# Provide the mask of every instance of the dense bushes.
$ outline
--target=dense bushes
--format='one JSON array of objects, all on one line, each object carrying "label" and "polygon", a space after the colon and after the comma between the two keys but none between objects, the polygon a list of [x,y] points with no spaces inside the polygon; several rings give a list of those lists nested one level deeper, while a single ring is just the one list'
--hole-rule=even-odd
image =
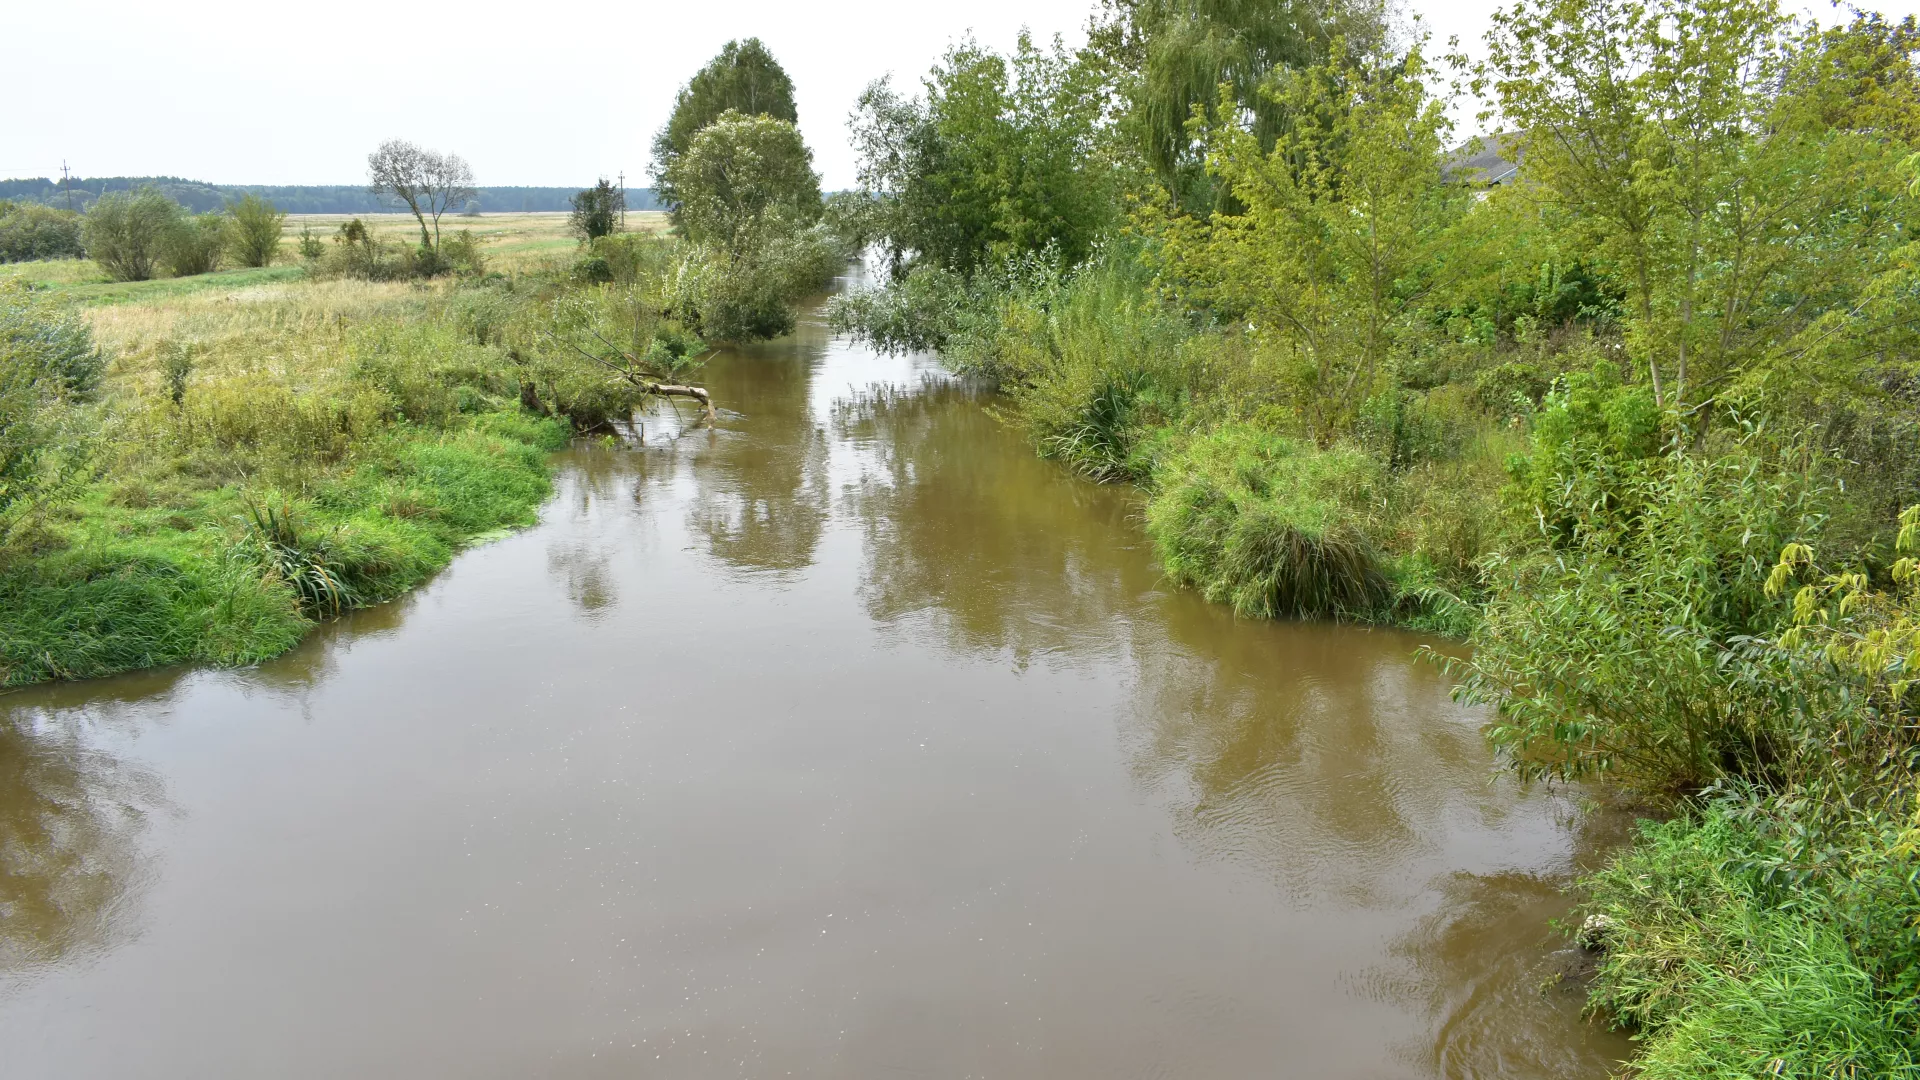
[{"label": "dense bushes", "polygon": [[1147,523],[1171,579],[1201,588],[1211,600],[1231,604],[1239,613],[1263,617],[1370,616],[1388,601],[1389,587],[1381,557],[1364,526],[1372,508],[1381,502],[1387,480],[1376,461],[1353,449],[1325,451],[1242,426],[1227,426],[1196,438],[1155,472],[1156,490],[1149,504]]},{"label": "dense bushes", "polygon": [[173,276],[182,277],[208,273],[216,269],[230,242],[232,221],[225,215],[217,212],[197,215],[182,214],[176,218],[163,244],[163,260]]},{"label": "dense bushes", "polygon": [[32,260],[82,257],[85,253],[82,237],[82,219],[78,214],[37,204],[0,201],[0,263]]}]

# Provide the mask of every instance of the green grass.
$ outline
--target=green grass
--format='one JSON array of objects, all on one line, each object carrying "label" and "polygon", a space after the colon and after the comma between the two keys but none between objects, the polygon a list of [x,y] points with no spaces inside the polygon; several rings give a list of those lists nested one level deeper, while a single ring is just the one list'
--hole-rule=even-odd
[{"label": "green grass", "polygon": [[286,265],[218,271],[194,276],[158,278],[139,282],[116,282],[109,279],[89,260],[49,260],[0,266],[0,274],[10,274],[63,298],[90,305],[106,305],[157,300],[211,290],[230,290],[302,280],[307,274],[303,267]]},{"label": "green grass", "polygon": [[1920,972],[1920,892],[1914,885],[1913,829],[1860,827],[1812,860],[1787,844],[1793,828],[1716,804],[1673,822],[1644,824],[1640,842],[1588,883],[1594,892],[1588,910],[1608,919],[1607,951],[1593,989],[1594,1005],[1636,1029],[1644,1050],[1634,1063],[1634,1075],[1654,1080],[1776,1076],[1792,1078],[1920,1078],[1920,1008],[1914,997]]},{"label": "green grass", "polygon": [[100,676],[131,669],[190,662],[230,665],[256,662],[291,648],[323,612],[314,610],[283,563],[264,556],[253,511],[265,506],[290,518],[300,546],[341,578],[352,603],[372,603],[398,596],[446,565],[463,544],[505,528],[531,524],[550,487],[545,455],[569,438],[563,422],[490,413],[452,431],[401,428],[362,450],[363,464],[299,498],[233,486],[185,495],[170,505],[126,507],[104,485],[86,494],[57,529],[60,548],[0,572],[0,685]]},{"label": "green grass", "polygon": [[1323,451],[1249,427],[1230,425],[1197,437],[1159,466],[1146,523],[1169,577],[1249,616],[1366,618],[1382,610],[1392,595],[1384,564],[1367,533],[1367,510],[1385,492],[1385,472],[1370,458],[1355,450]]}]

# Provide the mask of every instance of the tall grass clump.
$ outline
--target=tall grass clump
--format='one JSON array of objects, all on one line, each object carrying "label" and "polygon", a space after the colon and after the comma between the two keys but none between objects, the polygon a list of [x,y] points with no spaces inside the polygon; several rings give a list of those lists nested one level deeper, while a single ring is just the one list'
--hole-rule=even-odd
[{"label": "tall grass clump", "polygon": [[1379,613],[1391,595],[1383,561],[1364,528],[1370,505],[1380,496],[1384,478],[1376,462],[1354,450],[1323,450],[1237,424],[1195,438],[1157,470],[1146,522],[1170,578],[1202,590],[1209,599],[1231,604],[1238,613],[1263,617],[1367,618]]}]

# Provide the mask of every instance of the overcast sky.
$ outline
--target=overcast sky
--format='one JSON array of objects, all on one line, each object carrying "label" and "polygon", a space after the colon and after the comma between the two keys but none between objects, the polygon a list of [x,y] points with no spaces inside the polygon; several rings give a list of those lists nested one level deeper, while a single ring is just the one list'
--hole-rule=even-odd
[{"label": "overcast sky", "polygon": [[[760,36],[795,79],[801,127],[829,190],[851,185],[854,168],[844,122],[863,86],[886,72],[911,87],[952,40],[970,31],[985,44],[1007,49],[1021,28],[1079,43],[1094,0],[970,0],[960,3],[839,0],[808,4],[764,0],[676,3],[569,0],[565,4],[474,2],[424,9],[360,0],[295,5],[233,0],[93,0],[76,6],[8,1],[0,41],[0,86],[9,98],[0,132],[0,178],[58,175],[63,158],[78,176],[174,175],[217,183],[314,184],[363,182],[365,154],[383,138],[401,137],[466,156],[482,185],[581,185],[625,171],[629,186],[644,186],[649,143],[670,109],[675,90],[731,37]],[[1478,41],[1494,0],[1412,4],[1437,37]],[[1883,0],[1865,6],[1903,15],[1920,0]]]}]

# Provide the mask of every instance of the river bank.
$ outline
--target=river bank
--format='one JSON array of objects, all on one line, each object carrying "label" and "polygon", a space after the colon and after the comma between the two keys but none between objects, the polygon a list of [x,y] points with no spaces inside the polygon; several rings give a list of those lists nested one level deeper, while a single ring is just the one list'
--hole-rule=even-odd
[{"label": "river bank", "polygon": [[84,794],[97,814],[31,877],[37,894],[78,896],[13,940],[0,1008],[0,1062],[12,1073],[162,1076],[265,1069],[293,1076],[404,1070],[489,1075],[869,1074],[897,1067],[1043,1077],[1258,1072],[1280,1059],[1330,1074],[1432,1077],[1517,1068],[1538,1076],[1601,1077],[1627,1044],[1579,1019],[1579,994],[1538,989],[1560,969],[1548,921],[1566,910],[1556,886],[1596,857],[1607,838],[1578,827],[1571,801],[1503,780],[1490,785],[1476,711],[1451,704],[1442,674],[1410,658],[1421,639],[1391,630],[1244,620],[1162,581],[1126,489],[1092,484],[1044,460],[929,361],[848,347],[809,314],[795,337],[715,357],[706,378],[723,408],[718,426],[676,438],[670,414],[652,419],[646,447],[566,450],[538,526],[468,552],[416,594],[327,623],[287,655],[247,670],[151,672],[12,693],[1,760],[35,763],[10,815]]}]

